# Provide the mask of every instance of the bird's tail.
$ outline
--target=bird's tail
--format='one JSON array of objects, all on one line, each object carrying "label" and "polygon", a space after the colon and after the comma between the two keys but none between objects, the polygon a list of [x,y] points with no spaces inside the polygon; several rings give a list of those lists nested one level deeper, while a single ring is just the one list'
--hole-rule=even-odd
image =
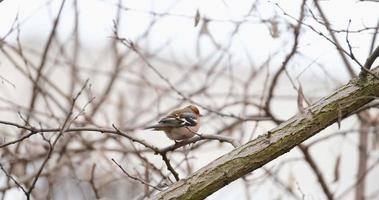
[{"label": "bird's tail", "polygon": [[148,126],[143,129],[145,129],[160,130],[165,127],[161,124],[156,124],[154,125]]}]

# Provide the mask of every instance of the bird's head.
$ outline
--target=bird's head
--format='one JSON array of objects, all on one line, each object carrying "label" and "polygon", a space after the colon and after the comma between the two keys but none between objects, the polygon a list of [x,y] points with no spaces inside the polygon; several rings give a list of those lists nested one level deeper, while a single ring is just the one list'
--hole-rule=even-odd
[{"label": "bird's head", "polygon": [[199,116],[200,116],[200,114],[199,110],[196,106],[192,105],[187,106],[188,110],[189,109],[194,113]]}]

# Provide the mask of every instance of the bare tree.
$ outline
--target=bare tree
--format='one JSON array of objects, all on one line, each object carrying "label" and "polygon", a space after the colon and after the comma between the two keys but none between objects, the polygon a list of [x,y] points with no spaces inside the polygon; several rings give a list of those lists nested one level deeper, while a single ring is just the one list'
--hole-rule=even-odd
[{"label": "bare tree", "polygon": [[[236,9],[241,3],[221,1],[220,8],[214,5],[214,9],[238,10],[238,17],[219,18],[200,5],[194,7],[192,14],[184,14],[191,3],[178,1],[153,5],[151,9],[138,9],[129,3],[121,0],[115,2],[101,1],[94,3],[113,11],[104,32],[88,32],[90,22],[97,25],[106,20],[88,14],[82,2],[77,0],[60,0],[46,3],[30,16],[24,17],[21,9],[6,27],[7,31],[0,33],[0,111],[0,175],[0,191],[2,199],[14,199],[17,195],[27,199],[203,199],[236,180],[242,185],[234,195],[241,198],[240,190],[247,199],[307,199],[317,193],[319,199],[344,199],[348,197],[358,200],[378,198],[379,192],[371,180],[378,174],[379,159],[377,155],[379,122],[378,112],[379,80],[379,68],[376,63],[379,53],[377,42],[379,22],[358,24],[348,18],[341,29],[324,7],[330,3],[316,0],[303,0],[290,3],[292,10],[278,2],[251,1]],[[192,104],[200,108],[202,129],[192,138],[177,143],[168,139],[162,134],[142,129],[154,123],[171,110]],[[45,33],[37,39],[30,37],[28,26],[43,22]],[[379,6],[376,2],[354,2],[361,6]],[[44,22],[32,21],[41,11],[44,15]],[[316,56],[308,52],[322,46],[321,54]],[[10,5],[10,1],[0,1],[3,7]],[[357,41],[358,37],[367,42],[361,46]],[[334,60],[322,61],[328,56]]]}]

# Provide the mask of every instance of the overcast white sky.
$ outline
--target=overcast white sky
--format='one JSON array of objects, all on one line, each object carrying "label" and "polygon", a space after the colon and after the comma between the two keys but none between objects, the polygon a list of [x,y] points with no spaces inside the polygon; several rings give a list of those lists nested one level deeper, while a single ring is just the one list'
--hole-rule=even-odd
[{"label": "overcast white sky", "polygon": [[[132,1],[123,1],[124,6],[133,9],[125,13],[122,22],[121,35],[132,40],[145,31],[151,19],[151,15],[145,13],[151,11],[163,14],[173,3],[177,2],[168,13],[185,16],[172,16],[166,17],[154,26],[150,39],[152,44],[158,46],[168,40],[178,49],[189,55],[193,55],[193,46],[198,35],[199,27],[193,27],[193,18],[198,8],[202,16],[223,20],[242,20],[250,7],[251,1],[247,0],[232,1],[212,0],[202,1],[185,0],[181,1],[165,0],[156,1],[148,0],[136,0]],[[43,0],[6,0],[0,4],[0,38],[8,32],[17,15],[21,26],[21,39],[44,40],[52,25],[51,21],[57,10],[61,1],[53,0],[49,1]],[[82,42],[87,45],[95,48],[106,44],[112,33],[112,22],[115,17],[115,5],[118,1],[102,0],[79,0]],[[379,4],[372,2],[361,2],[354,0],[334,0],[332,1],[322,1],[321,4],[335,29],[346,29],[349,20],[352,19],[350,30],[376,26],[379,16]],[[267,29],[256,27],[258,22],[253,20],[245,25],[243,30],[238,35],[237,39],[242,41],[232,49],[237,52],[244,48],[254,52],[253,57],[257,62],[265,60],[272,50],[283,44],[283,43],[270,37]],[[318,35],[307,30],[301,39],[307,41],[306,46],[302,47],[302,53],[321,62],[327,62],[336,67],[339,61],[329,55],[335,56],[335,52],[329,52],[331,44],[326,42]],[[275,6],[276,2],[288,13],[293,16],[298,17],[299,1],[273,1],[262,1],[259,5],[259,15],[264,19],[268,19],[274,16],[282,17],[283,13]],[[356,57],[362,60],[366,58],[371,37],[367,34],[352,34],[350,38]],[[72,30],[73,25],[72,11],[72,0],[66,2],[65,13],[62,23],[59,27],[59,36],[64,40]],[[230,37],[230,31],[234,27],[226,22],[215,22],[209,27],[218,41],[223,41]],[[345,33],[338,34],[342,44],[346,47],[344,39]],[[257,46],[261,51],[253,51]],[[310,19],[307,23],[314,23]],[[16,33],[11,35],[15,37]],[[337,63],[333,63],[335,59]]]}]

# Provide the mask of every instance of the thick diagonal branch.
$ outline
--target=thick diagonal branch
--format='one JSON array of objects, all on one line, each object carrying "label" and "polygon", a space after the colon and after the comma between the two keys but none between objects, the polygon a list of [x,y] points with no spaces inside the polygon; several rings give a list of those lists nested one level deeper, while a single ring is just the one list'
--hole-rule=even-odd
[{"label": "thick diagonal branch", "polygon": [[[307,107],[306,112],[297,115],[283,123],[266,134],[237,148],[207,165],[185,179],[183,179],[172,185],[166,190],[158,194],[154,199],[203,199],[231,182],[249,173],[291,150],[293,148],[335,122],[352,114],[362,106],[368,103],[379,96],[379,80],[370,75],[365,79],[356,78],[352,80],[347,84],[337,90],[332,94],[322,99],[308,108]],[[379,75],[379,67],[372,70],[374,74]]]}]

